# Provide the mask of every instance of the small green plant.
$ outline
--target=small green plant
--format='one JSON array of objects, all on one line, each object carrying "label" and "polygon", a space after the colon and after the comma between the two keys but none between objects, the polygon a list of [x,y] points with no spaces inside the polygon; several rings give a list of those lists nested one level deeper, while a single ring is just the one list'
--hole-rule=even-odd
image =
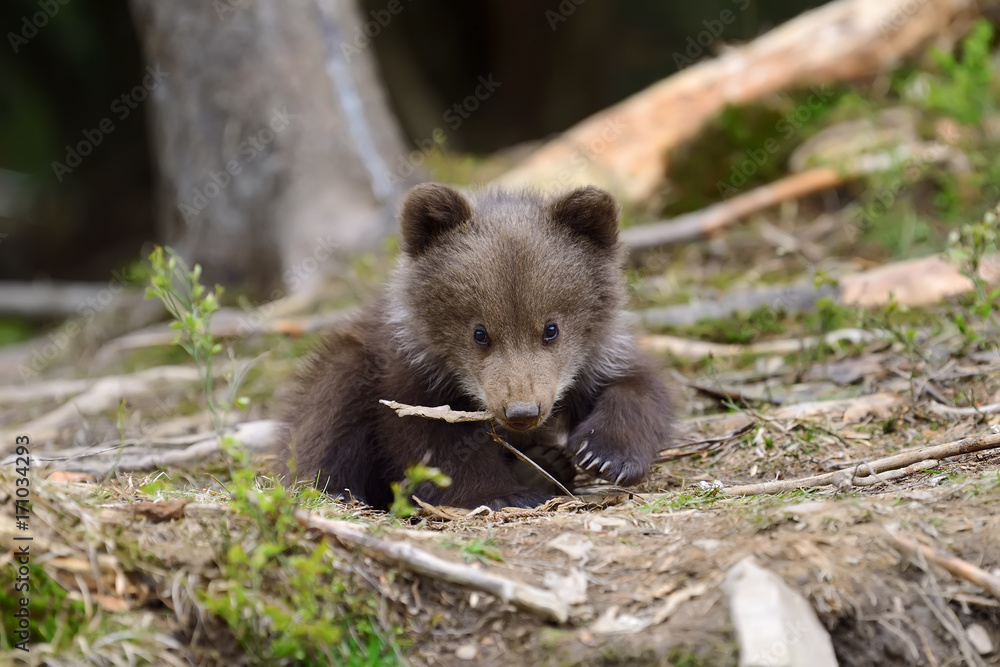
[{"label": "small green plant", "polygon": [[697,507],[701,505],[710,505],[721,498],[719,487],[712,487],[696,491],[688,490],[659,498],[640,509],[653,512],[673,512]]},{"label": "small green plant", "polygon": [[996,333],[1000,325],[998,314],[1000,310],[1000,288],[991,289],[981,272],[987,261],[995,261],[1000,235],[1000,204],[986,213],[981,222],[965,225],[950,234],[948,256],[972,283],[973,292],[964,309],[952,313],[952,320],[963,336],[968,346],[975,348],[983,348],[990,345],[996,345]]},{"label": "small green plant", "polygon": [[200,266],[190,269],[173,250],[158,248],[150,255],[150,283],[146,296],[159,298],[175,321],[170,325],[178,331],[176,343],[190,355],[199,370],[212,420],[229,464],[230,480],[227,487],[231,497],[231,521],[224,525],[216,558],[221,573],[199,594],[202,607],[228,623],[253,664],[382,665],[398,663],[397,635],[381,630],[376,619],[377,596],[358,585],[326,543],[315,544],[308,539],[296,513],[301,506],[316,507],[322,494],[309,487],[294,489],[260,480],[246,452],[226,429],[225,414],[234,407],[247,408],[248,399],[237,395],[248,365],[228,375],[228,391],[216,398],[214,360],[223,348],[210,332],[210,318],[219,308],[220,287],[210,291],[200,284]]},{"label": "small green plant", "polygon": [[447,542],[444,546],[461,550],[466,561],[469,562],[475,561],[482,562],[492,561],[501,562],[503,558],[493,538],[476,538],[467,543],[453,542]]},{"label": "small green plant", "polygon": [[941,72],[933,76],[925,76],[923,82],[919,79],[910,79],[909,89],[927,89],[922,102],[927,109],[945,114],[969,125],[978,125],[983,116],[996,109],[995,74],[990,51],[994,28],[986,19],[977,21],[962,43],[959,57],[939,49],[932,50],[932,58]]},{"label": "small green plant", "polygon": [[451,479],[437,468],[418,464],[408,468],[404,480],[400,482],[391,482],[391,487],[393,494],[393,501],[390,507],[390,513],[399,518],[407,518],[414,515],[419,511],[411,504],[410,499],[419,485],[427,482],[442,488],[451,486]]},{"label": "small green plant", "polygon": [[0,607],[6,611],[0,619],[0,651],[12,651],[19,640],[15,633],[18,628],[18,620],[12,612],[19,608],[19,598],[24,597],[30,599],[29,608],[31,616],[31,645],[51,644],[58,649],[69,649],[75,637],[85,630],[89,618],[83,602],[66,599],[68,595],[65,589],[47,575],[41,567],[31,565],[29,574],[30,590],[15,590],[17,567],[8,565],[0,569]]},{"label": "small green plant", "polygon": [[[226,428],[224,420],[226,411],[233,406],[246,408],[246,399],[233,397],[232,393],[239,385],[239,378],[232,377],[229,384],[231,391],[222,404],[216,398],[214,389],[215,375],[213,368],[215,356],[222,351],[222,346],[210,332],[210,319],[219,307],[219,298],[224,290],[219,286],[209,291],[200,283],[201,267],[197,264],[190,270],[183,259],[172,249],[157,247],[149,257],[150,265],[150,285],[146,291],[146,298],[157,298],[161,301],[173,320],[169,326],[178,332],[175,343],[187,352],[194,362],[200,374],[207,403],[216,430],[222,437]],[[231,438],[222,444],[233,445]]]}]

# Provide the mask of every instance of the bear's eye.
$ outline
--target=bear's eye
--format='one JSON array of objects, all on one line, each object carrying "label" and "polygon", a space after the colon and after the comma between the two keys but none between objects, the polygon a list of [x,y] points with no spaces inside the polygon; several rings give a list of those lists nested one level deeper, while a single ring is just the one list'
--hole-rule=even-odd
[{"label": "bear's eye", "polygon": [[489,337],[484,327],[478,326],[474,329],[473,337],[474,341],[478,344],[484,346],[489,343]]},{"label": "bear's eye", "polygon": [[549,322],[545,327],[543,333],[543,342],[550,342],[554,341],[557,337],[559,333],[558,327],[555,323]]}]

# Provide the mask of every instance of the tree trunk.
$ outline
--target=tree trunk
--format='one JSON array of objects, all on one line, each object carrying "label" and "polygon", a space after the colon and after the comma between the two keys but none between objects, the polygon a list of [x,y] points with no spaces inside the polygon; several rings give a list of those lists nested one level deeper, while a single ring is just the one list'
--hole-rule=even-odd
[{"label": "tree trunk", "polygon": [[178,248],[188,260],[202,264],[206,281],[227,284],[258,296],[276,297],[281,291],[307,289],[342,268],[345,257],[372,246],[392,228],[396,203],[410,169],[405,166],[392,173],[405,144],[389,108],[353,0],[172,0],[131,0],[132,13],[151,71],[161,71],[152,93],[152,133],[158,171],[158,222],[161,240]]}]

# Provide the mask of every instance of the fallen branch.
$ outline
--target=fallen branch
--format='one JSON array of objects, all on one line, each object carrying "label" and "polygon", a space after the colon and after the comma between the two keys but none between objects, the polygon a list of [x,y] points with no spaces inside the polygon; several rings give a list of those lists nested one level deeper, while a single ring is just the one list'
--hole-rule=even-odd
[{"label": "fallen branch", "polygon": [[[64,427],[72,423],[81,416],[88,416],[117,408],[122,399],[146,398],[158,395],[167,390],[200,382],[200,374],[197,368],[182,366],[158,366],[129,375],[109,376],[88,380],[90,386],[75,397],[52,411],[16,428],[17,432],[30,433],[33,439],[39,441],[54,437]],[[13,448],[13,438],[7,437],[0,446],[0,452]]]},{"label": "fallen branch", "polygon": [[697,300],[690,303],[644,309],[635,313],[643,328],[652,329],[666,326],[687,327],[707,319],[727,319],[737,314],[748,314],[761,308],[769,308],[789,315],[815,311],[817,302],[822,298],[837,299],[837,290],[834,286],[827,284],[817,286],[813,280],[804,280],[788,285],[772,286],[756,289],[735,291],[711,300],[707,299]]},{"label": "fallen branch", "polygon": [[[168,466],[180,466],[199,462],[222,452],[221,438],[214,434],[206,434],[203,438],[185,447],[172,449],[156,448],[152,450],[137,450],[127,443],[119,446],[95,448],[72,456],[33,458],[39,463],[59,463],[52,468],[90,473],[98,479],[116,471],[146,471]],[[258,420],[235,425],[227,435],[236,439],[241,447],[250,452],[266,452],[275,444],[280,431],[280,423],[273,420]],[[89,458],[112,454],[107,461],[84,461]],[[13,465],[14,458],[10,457],[1,465]],[[123,456],[122,450],[128,450]]]},{"label": "fallen branch", "polygon": [[[855,476],[851,481],[852,485],[857,486],[872,486],[902,478],[914,474],[936,468],[939,462],[934,459],[926,459],[899,469],[887,471],[882,473],[873,473],[869,470],[869,476]],[[869,464],[860,464],[866,466],[862,470],[868,470]]]},{"label": "fallen branch", "polygon": [[814,488],[830,485],[845,486],[869,486],[878,482],[871,479],[864,479],[887,473],[912,466],[911,473],[932,460],[936,461],[954,456],[992,449],[1000,448],[1000,433],[968,438],[940,445],[922,448],[854,466],[853,471],[848,469],[797,479],[775,481],[756,484],[725,487],[720,490],[724,495],[741,496],[768,494],[775,494],[799,489]]},{"label": "fallen branch", "polygon": [[659,190],[670,168],[669,157],[674,149],[692,138],[727,105],[744,105],[789,87],[824,86],[840,81],[869,78],[898,65],[901,58],[922,50],[927,43],[947,44],[961,35],[981,8],[965,0],[930,0],[914,3],[909,0],[839,0],[806,12],[745,45],[728,49],[719,57],[699,62],[584,120],[547,143],[495,182],[506,186],[559,187],[593,184],[617,191],[628,205],[648,202]]},{"label": "fallen branch", "polygon": [[914,539],[903,535],[896,530],[886,527],[895,547],[902,553],[918,560],[924,560],[935,564],[952,574],[973,584],[983,589],[1000,601],[1000,579],[986,571],[966,561],[920,543]]},{"label": "fallen branch", "polygon": [[295,516],[301,524],[318,531],[347,547],[362,547],[371,555],[432,578],[484,592],[544,619],[564,623],[568,618],[568,606],[551,592],[466,565],[445,560],[409,543],[393,541],[368,535],[358,524],[318,517],[298,509]]},{"label": "fallen branch", "polygon": [[860,177],[896,168],[901,164],[927,164],[954,160],[954,149],[937,143],[914,142],[897,146],[892,150],[879,153],[856,155],[833,167],[825,166],[806,169],[699,210],[669,220],[637,226],[624,230],[621,234],[622,241],[633,251],[683,242],[710,235],[758,212],[801,197],[838,186]]},{"label": "fallen branch", "polygon": [[633,251],[679,243],[707,236],[759,211],[773,207],[783,202],[837,186],[855,177],[827,167],[818,167],[788,176],[694,212],[685,214],[669,220],[636,226],[623,230],[620,235],[623,243]]},{"label": "fallen branch", "polygon": [[822,336],[808,336],[797,339],[787,339],[768,341],[745,345],[723,344],[683,338],[675,336],[654,334],[643,336],[638,341],[639,347],[648,352],[657,353],[666,353],[686,359],[701,360],[709,356],[718,358],[739,357],[750,355],[784,355],[791,354],[822,345],[833,346],[843,343],[856,344],[870,343],[884,338],[885,334],[880,331],[871,332],[859,329],[843,329],[828,333]]}]

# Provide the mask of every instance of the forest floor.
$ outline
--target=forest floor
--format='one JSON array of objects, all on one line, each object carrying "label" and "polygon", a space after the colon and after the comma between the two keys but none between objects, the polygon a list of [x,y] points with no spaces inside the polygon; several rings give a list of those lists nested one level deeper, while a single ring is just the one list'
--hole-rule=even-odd
[{"label": "forest floor", "polygon": [[[807,599],[830,635],[842,665],[1000,664],[1000,601],[987,591],[897,547],[893,534],[909,537],[1000,578],[1000,449],[949,457],[858,487],[848,475],[833,484],[732,497],[730,487],[856,469],[887,456],[1000,430],[1000,355],[988,346],[974,345],[951,323],[968,306],[955,302],[929,309],[902,309],[877,321],[865,315],[870,337],[774,354],[745,354],[688,361],[674,357],[667,378],[676,388],[682,449],[665,450],[647,482],[626,492],[579,477],[585,495],[576,500],[561,498],[535,510],[473,511],[428,507],[409,519],[303,496],[298,505],[320,515],[360,523],[379,539],[412,545],[444,559],[557,593],[570,612],[566,622],[554,622],[470,586],[451,584],[335,539],[322,551],[316,529],[303,530],[289,520],[295,505],[261,507],[289,500],[267,478],[239,475],[232,466],[185,450],[213,434],[212,418],[196,368],[169,346],[129,350],[94,373],[95,354],[8,390],[0,416],[5,455],[14,453],[16,435],[29,436],[31,508],[26,531],[13,522],[21,463],[0,468],[3,544],[14,546],[13,535],[31,535],[32,617],[36,623],[31,653],[8,652],[33,664],[148,661],[154,664],[265,664],[314,658],[313,664],[388,664],[402,656],[412,664],[630,664],[727,665],[737,662],[737,642],[722,581],[733,566],[749,556]],[[228,420],[251,424],[273,416],[278,394],[315,338],[268,335],[231,341],[235,359],[258,358],[240,388],[250,407]],[[757,311],[691,333],[737,345],[805,336],[812,320]],[[100,404],[91,381],[74,385],[71,377],[140,377],[136,387],[114,380],[127,403]],[[639,307],[653,284],[639,272],[633,279]],[[157,451],[186,452],[176,463],[146,463]],[[752,228],[733,236],[753,262]],[[12,613],[4,608],[5,643],[17,643]],[[802,629],[790,622],[785,637],[793,645]],[[229,386],[220,380],[213,389],[222,405]],[[847,321],[847,309],[824,330]],[[4,592],[15,582],[5,573]]]}]

